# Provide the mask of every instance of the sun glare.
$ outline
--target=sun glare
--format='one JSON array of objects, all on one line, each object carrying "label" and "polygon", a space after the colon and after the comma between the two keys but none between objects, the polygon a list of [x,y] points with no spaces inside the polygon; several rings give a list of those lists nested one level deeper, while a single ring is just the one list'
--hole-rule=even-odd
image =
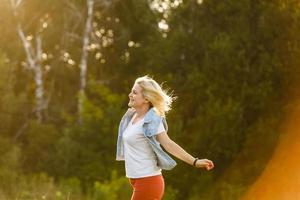
[{"label": "sun glare", "polygon": [[261,175],[248,191],[242,200],[293,200],[300,199],[300,170],[299,172],[300,164],[300,99],[298,102],[294,104],[292,113],[289,117],[286,123],[280,138],[279,143],[275,151],[273,156],[267,165],[264,171]]},{"label": "sun glare", "polygon": [[174,1],[168,0],[152,0],[150,4],[150,8],[154,11],[155,11],[161,14],[162,15],[162,19],[158,22],[158,27],[161,32],[163,37],[166,38],[166,32],[170,30],[167,20],[172,10],[172,9],[176,9],[179,5],[183,3],[183,1],[181,0],[172,0]]},{"label": "sun glare", "polygon": [[169,29],[169,25],[167,24],[166,20],[162,19],[158,24],[158,26],[161,30],[166,31]]}]

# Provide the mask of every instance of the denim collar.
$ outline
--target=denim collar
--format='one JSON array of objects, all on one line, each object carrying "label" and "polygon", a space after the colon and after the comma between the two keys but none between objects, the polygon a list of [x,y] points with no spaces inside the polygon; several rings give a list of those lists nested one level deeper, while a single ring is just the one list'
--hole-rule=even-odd
[{"label": "denim collar", "polygon": [[[150,108],[147,112],[144,117],[144,123],[149,123],[155,118],[160,117],[155,110],[153,106],[152,108]],[[127,112],[125,113],[124,118],[126,117],[127,118],[131,119],[136,112],[134,108],[129,108]]]},{"label": "denim collar", "polygon": [[144,123],[150,123],[153,119],[155,117],[159,117],[155,110],[154,111],[154,107],[153,107],[149,109],[144,118]]}]

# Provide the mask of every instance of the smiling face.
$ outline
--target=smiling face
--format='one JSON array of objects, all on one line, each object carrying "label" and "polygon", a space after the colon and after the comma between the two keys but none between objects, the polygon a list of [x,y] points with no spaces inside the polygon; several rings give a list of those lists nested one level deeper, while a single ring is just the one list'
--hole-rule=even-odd
[{"label": "smiling face", "polygon": [[140,108],[145,106],[149,106],[149,101],[145,99],[142,93],[142,89],[138,84],[134,84],[134,85],[131,91],[128,96],[129,96],[129,101],[128,106],[137,109],[135,108]]}]

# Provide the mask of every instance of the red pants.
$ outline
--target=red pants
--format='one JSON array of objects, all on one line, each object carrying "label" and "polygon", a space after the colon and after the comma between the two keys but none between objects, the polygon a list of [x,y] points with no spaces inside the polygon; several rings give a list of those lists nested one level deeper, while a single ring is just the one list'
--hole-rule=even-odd
[{"label": "red pants", "polygon": [[163,196],[164,192],[164,180],[162,175],[156,175],[158,176],[154,176],[142,178],[129,179],[130,182],[133,188],[133,193],[131,199],[132,200],[161,200]]}]

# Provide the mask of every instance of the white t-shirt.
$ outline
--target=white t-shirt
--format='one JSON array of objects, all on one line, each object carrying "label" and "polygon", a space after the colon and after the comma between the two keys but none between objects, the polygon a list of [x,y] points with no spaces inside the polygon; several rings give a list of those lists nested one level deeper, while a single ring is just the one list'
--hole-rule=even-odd
[{"label": "white t-shirt", "polygon": [[[157,165],[157,161],[156,156],[143,132],[143,127],[144,119],[142,119],[132,125],[133,117],[124,132],[123,135],[124,152],[125,162],[126,177],[131,178],[139,178],[153,176],[161,174],[161,169]],[[161,122],[158,129],[157,133],[161,133],[165,131],[164,127],[162,122]]]}]

